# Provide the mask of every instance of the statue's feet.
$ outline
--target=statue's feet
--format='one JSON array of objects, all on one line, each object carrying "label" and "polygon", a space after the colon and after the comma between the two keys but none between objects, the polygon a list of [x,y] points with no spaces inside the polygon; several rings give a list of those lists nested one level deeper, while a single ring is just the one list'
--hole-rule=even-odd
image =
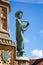
[{"label": "statue's feet", "polygon": [[18,51],[17,54],[18,57],[20,57],[24,55],[24,50],[20,51]]}]

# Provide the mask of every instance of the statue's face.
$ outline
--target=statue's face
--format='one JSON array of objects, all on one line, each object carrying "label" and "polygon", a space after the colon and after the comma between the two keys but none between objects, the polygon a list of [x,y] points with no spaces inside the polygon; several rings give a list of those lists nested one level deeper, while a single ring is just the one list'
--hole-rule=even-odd
[{"label": "statue's face", "polygon": [[21,19],[22,18],[22,14],[20,13],[19,12],[18,18]]},{"label": "statue's face", "polygon": [[21,19],[23,15],[23,12],[21,11],[19,11],[15,13],[15,16],[19,19]]}]

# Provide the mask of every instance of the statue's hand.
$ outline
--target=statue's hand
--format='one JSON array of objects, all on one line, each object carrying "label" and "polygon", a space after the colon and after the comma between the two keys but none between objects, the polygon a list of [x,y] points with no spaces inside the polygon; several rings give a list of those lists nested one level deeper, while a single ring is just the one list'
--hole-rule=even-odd
[{"label": "statue's hand", "polygon": [[27,22],[27,25],[25,27],[29,26],[29,22]]},{"label": "statue's hand", "polygon": [[28,21],[27,23],[27,27],[29,25]]}]

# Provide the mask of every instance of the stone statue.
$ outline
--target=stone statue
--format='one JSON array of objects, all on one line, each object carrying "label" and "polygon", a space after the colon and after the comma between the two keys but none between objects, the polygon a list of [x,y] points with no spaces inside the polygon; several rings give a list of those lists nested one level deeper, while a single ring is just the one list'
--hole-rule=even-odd
[{"label": "stone statue", "polygon": [[27,28],[29,24],[28,22],[24,21],[21,20],[23,13],[22,11],[18,11],[18,13],[17,11],[15,15],[16,17],[16,38],[17,46],[18,56],[22,56],[23,55],[24,45],[24,32]]}]

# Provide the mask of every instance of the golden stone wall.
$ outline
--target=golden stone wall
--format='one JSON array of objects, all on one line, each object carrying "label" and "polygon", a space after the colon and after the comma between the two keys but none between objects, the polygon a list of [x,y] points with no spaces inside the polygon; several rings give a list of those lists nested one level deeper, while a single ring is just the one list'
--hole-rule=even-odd
[{"label": "golden stone wall", "polygon": [[10,65],[11,61],[11,51],[7,50],[8,54],[9,52],[9,57],[6,63],[4,61],[2,58],[2,56],[1,56],[4,51],[5,53],[5,50],[0,50],[0,65]]},{"label": "golden stone wall", "polygon": [[[0,65],[14,65],[15,55],[15,47],[14,46],[6,45],[0,45]],[[6,52],[10,55],[9,56],[6,62],[4,60],[2,56],[3,51],[4,52]]]}]

